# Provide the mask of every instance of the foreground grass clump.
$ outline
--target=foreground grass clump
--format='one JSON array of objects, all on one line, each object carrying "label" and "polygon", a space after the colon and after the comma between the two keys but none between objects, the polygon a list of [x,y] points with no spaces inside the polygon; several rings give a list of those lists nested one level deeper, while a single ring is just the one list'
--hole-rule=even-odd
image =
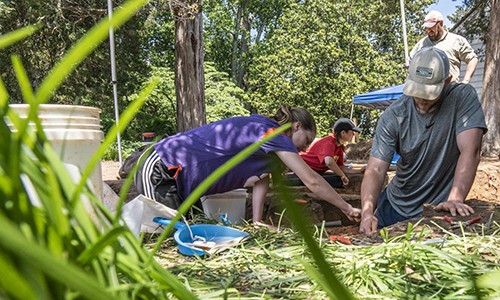
[{"label": "foreground grass clump", "polygon": [[[112,144],[118,132],[122,132],[159,81],[154,79],[126,109],[121,116],[119,126],[112,127],[102,144],[90,160],[77,182],[73,182],[65,166],[53,149],[45,136],[38,114],[39,105],[46,103],[64,80],[95,47],[107,37],[109,26],[119,26],[146,4],[146,0],[131,0],[124,3],[111,20],[103,20],[86,34],[63,58],[46,77],[36,90],[32,90],[29,77],[24,70],[21,57],[12,56],[12,62],[25,102],[31,106],[27,119],[21,119],[9,108],[9,94],[0,79],[0,138],[3,142],[0,150],[0,224],[3,233],[0,242],[0,266],[3,274],[0,278],[0,298],[17,299],[71,299],[75,298],[104,299],[168,299],[174,296],[181,299],[191,299],[196,298],[190,288],[155,260],[155,254],[172,228],[167,228],[149,252],[122,222],[121,213],[127,186],[131,186],[132,176],[127,179],[115,213],[110,213],[86,185],[87,180],[100,159]],[[245,159],[263,144],[289,128],[291,124],[286,124],[258,142],[250,146],[213,173],[185,200],[173,222],[177,221],[211,184],[235,165]],[[308,235],[303,235],[322,274],[310,266],[309,271],[320,284],[328,296],[349,299],[351,295],[337,280],[324,260],[319,249]],[[0,49],[26,38],[38,28],[33,26],[0,37]],[[305,228],[305,222],[298,220],[299,230]],[[27,123],[35,123],[35,130],[31,130]],[[291,206],[290,211],[298,211]]]},{"label": "foreground grass clump", "polygon": [[[116,11],[112,20],[103,20],[87,33],[60,61],[34,91],[31,86],[29,77],[25,71],[20,57],[12,55],[12,62],[24,100],[30,107],[27,119],[21,119],[9,108],[9,94],[0,79],[0,138],[3,142],[0,150],[0,224],[3,233],[0,242],[0,266],[3,274],[0,278],[0,298],[17,299],[72,299],[76,298],[101,299],[168,299],[174,296],[181,299],[194,299],[195,295],[190,288],[155,260],[155,254],[172,228],[167,228],[149,252],[122,222],[121,213],[127,186],[131,186],[132,176],[127,179],[115,213],[110,213],[86,185],[87,180],[95,167],[113,142],[118,132],[122,132],[159,81],[154,79],[126,109],[121,116],[119,126],[112,127],[107,136],[82,173],[79,181],[73,182],[66,168],[45,137],[38,115],[39,105],[47,103],[66,77],[107,37],[109,26],[119,27],[145,4],[147,0],[128,0]],[[309,271],[328,296],[350,300],[350,294],[336,279],[313,240],[306,234],[302,234],[314,257],[319,271],[309,266]],[[286,124],[258,142],[250,146],[213,173],[185,200],[173,222],[177,221],[210,185],[234,166],[249,156],[264,143],[291,127]],[[33,26],[0,37],[0,49],[28,37],[38,28]],[[305,223],[298,219],[298,230],[304,233]],[[299,209],[291,207],[290,211],[297,213]],[[35,125],[35,130],[31,130],[30,121]]]},{"label": "foreground grass clump", "polygon": [[[116,214],[112,214],[103,207],[99,198],[94,195],[86,185],[87,179],[105,151],[113,142],[117,132],[123,130],[158,82],[154,80],[142,91],[137,100],[128,107],[122,115],[120,126],[112,128],[102,145],[90,160],[79,181],[73,182],[66,168],[45,137],[38,115],[38,106],[47,102],[63,81],[94,48],[107,37],[109,26],[119,26],[136,13],[148,1],[134,0],[123,3],[112,20],[103,20],[86,34],[64,57],[47,76],[35,91],[31,88],[29,77],[24,70],[21,59],[17,56],[12,56],[12,62],[25,102],[31,106],[27,119],[20,119],[9,107],[9,94],[0,79],[0,139],[2,143],[0,150],[0,225],[2,229],[0,241],[0,299],[169,299],[175,296],[181,299],[195,299],[194,295],[173,275],[163,268],[121,221],[120,212],[123,202],[119,205]],[[33,26],[0,36],[0,50],[27,37],[37,30],[38,26]],[[28,122],[35,124],[35,130],[28,126]]]},{"label": "foreground grass clump", "polygon": [[[497,283],[500,275],[500,227],[496,224],[497,230],[488,235],[468,234],[461,236],[450,235],[442,240],[426,242],[430,234],[430,228],[425,228],[421,231],[409,230],[408,234],[394,238],[380,244],[360,246],[349,246],[328,241],[326,233],[322,235],[319,230],[313,233],[331,268],[335,269],[335,274],[346,287],[359,299],[498,299],[500,295],[500,287]],[[245,225],[240,228],[251,234],[253,238],[234,248],[207,258],[186,257],[177,253],[177,247],[172,239],[167,240],[158,254],[159,262],[184,281],[201,298],[223,296],[245,299],[325,299],[329,297],[324,290],[310,274],[305,266],[312,264],[314,260],[301,235],[289,228],[276,233],[264,228]]]}]

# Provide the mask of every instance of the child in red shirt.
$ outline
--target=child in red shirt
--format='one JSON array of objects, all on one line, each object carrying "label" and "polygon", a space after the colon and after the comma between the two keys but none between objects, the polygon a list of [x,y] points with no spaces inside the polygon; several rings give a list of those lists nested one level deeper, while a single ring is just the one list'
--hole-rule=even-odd
[{"label": "child in red shirt", "polygon": [[361,130],[350,120],[346,118],[340,118],[334,125],[331,135],[322,138],[313,143],[306,151],[299,153],[302,158],[312,169],[321,174],[325,173],[326,171],[330,170],[340,177],[344,185],[348,184],[349,180],[345,173],[352,173],[363,172],[364,169],[354,171],[346,166],[344,163],[344,144],[352,140],[355,132],[359,133]]}]

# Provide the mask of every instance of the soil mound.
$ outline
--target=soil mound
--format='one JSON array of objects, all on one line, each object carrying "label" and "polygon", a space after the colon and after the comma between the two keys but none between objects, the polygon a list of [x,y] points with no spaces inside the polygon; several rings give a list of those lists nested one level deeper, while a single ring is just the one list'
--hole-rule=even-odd
[{"label": "soil mound", "polygon": [[355,144],[350,144],[346,146],[345,150],[347,157],[348,160],[354,163],[356,163],[367,162],[369,158],[372,144],[372,140],[367,140],[369,141],[361,141]]}]

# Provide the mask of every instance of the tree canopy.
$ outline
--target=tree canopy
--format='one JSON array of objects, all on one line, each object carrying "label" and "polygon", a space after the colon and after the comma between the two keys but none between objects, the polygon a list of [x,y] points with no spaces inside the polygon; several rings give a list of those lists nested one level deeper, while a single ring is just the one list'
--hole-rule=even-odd
[{"label": "tree canopy", "polygon": [[[253,108],[260,110],[268,110],[282,103],[306,107],[315,115],[320,126],[324,133],[337,118],[349,116],[352,98],[356,94],[388,86],[402,83],[405,77],[402,29],[396,1],[379,2],[365,1],[348,2],[319,0],[300,3],[293,3],[285,10],[273,35],[265,42],[256,47],[253,61],[250,67],[249,83]],[[414,19],[420,14],[409,10],[408,14]]]},{"label": "tree canopy", "polygon": [[[337,118],[349,116],[353,95],[389,86],[403,83],[405,77],[402,26],[400,0],[383,1],[273,0],[205,0],[202,7],[205,78],[205,93],[207,121],[239,114],[257,113],[270,114],[282,103],[305,107],[313,113],[318,123],[321,135],[328,132],[330,126]],[[131,20],[115,32],[119,101],[121,110],[134,98],[138,90],[154,76],[160,76],[163,83],[124,134],[124,139],[139,139],[139,131],[153,131],[160,135],[175,133],[175,122],[172,118],[177,110],[172,79],[175,63],[175,17],[171,0],[153,0]],[[34,87],[68,48],[98,21],[107,16],[107,9],[101,1],[89,0],[84,1],[66,0],[51,2],[36,0],[2,1],[0,7],[0,31],[5,33],[29,24],[41,23],[43,27],[33,36],[0,53],[1,75],[8,88],[11,103],[19,101],[19,90],[11,67],[10,56],[15,53],[19,55]],[[51,102],[97,106],[103,110],[102,117],[105,131],[114,120],[109,61],[109,45],[103,44],[85,60],[53,96]],[[424,33],[420,25],[427,8],[434,0],[405,1],[405,15],[409,46],[413,45]],[[371,122],[380,112],[355,106],[354,115],[365,129],[363,134],[369,138]],[[122,1],[115,0],[113,4],[116,8]]]}]

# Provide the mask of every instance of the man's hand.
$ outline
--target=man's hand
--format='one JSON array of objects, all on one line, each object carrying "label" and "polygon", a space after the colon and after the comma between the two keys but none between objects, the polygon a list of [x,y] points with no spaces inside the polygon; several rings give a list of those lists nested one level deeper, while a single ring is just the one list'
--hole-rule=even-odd
[{"label": "man's hand", "polygon": [[456,201],[450,200],[441,203],[434,208],[435,211],[449,211],[453,217],[457,215],[457,213],[462,216],[468,216],[474,213],[474,210],[469,206],[461,201]]},{"label": "man's hand", "polygon": [[378,221],[376,217],[372,214],[371,215],[365,216],[361,219],[360,227],[359,231],[362,233],[369,234],[376,232],[377,230]]},{"label": "man's hand", "polygon": [[347,209],[341,211],[352,221],[358,222],[360,221],[361,213],[360,209],[356,208],[353,208],[350,204]]}]

